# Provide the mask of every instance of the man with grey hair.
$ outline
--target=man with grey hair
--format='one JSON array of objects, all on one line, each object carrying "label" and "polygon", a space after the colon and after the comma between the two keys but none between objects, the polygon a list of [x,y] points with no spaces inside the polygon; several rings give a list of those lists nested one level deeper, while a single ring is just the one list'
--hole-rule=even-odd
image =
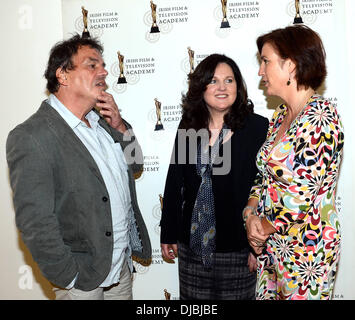
[{"label": "man with grey hair", "polygon": [[44,276],[55,285],[56,299],[132,299],[132,258],[143,264],[149,264],[151,260],[151,246],[149,236],[137,202],[134,177],[142,171],[142,152],[130,125],[121,116],[113,96],[105,91],[107,87],[105,81],[107,74],[102,56],[103,49],[98,41],[90,38],[86,39],[76,35],[69,39],[58,43],[52,48],[45,74],[49,96],[41,105],[37,112],[9,133],[6,147],[17,225],[24,241]]}]

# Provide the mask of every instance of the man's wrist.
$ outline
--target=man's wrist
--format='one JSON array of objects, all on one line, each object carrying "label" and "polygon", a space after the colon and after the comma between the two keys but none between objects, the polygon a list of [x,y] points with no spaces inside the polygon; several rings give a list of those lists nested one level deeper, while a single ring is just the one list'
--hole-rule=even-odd
[{"label": "man's wrist", "polygon": [[124,134],[127,130],[127,128],[124,122],[123,121],[117,125],[114,129]]}]

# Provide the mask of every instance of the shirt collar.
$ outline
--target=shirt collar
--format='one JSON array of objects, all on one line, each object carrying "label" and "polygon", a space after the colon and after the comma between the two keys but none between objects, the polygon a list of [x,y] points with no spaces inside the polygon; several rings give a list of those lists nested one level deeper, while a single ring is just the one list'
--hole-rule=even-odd
[{"label": "shirt collar", "polygon": [[[48,99],[47,102],[56,110],[72,129],[74,129],[83,122],[70,111],[54,94],[50,94]],[[85,116],[88,121],[89,121],[91,126],[96,125],[99,119],[99,117],[95,112],[91,111]]]}]

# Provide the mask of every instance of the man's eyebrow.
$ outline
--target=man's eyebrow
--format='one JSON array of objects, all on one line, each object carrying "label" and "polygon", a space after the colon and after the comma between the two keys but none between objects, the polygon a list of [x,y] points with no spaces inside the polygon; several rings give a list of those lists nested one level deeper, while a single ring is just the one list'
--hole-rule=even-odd
[{"label": "man's eyebrow", "polygon": [[[98,63],[100,60],[96,58],[90,57],[87,58],[92,62]],[[102,64],[104,68],[106,66],[107,65],[103,62]]]}]

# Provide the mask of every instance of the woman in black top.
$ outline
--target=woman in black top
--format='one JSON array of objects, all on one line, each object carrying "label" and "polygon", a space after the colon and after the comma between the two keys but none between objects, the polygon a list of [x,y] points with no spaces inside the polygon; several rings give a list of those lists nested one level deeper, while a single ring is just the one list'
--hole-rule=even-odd
[{"label": "woman in black top", "polygon": [[174,259],[178,254],[179,263],[180,299],[254,299],[256,276],[254,272],[255,258],[250,252],[242,217],[242,211],[246,204],[250,190],[256,175],[255,155],[265,139],[269,120],[254,113],[252,102],[248,99],[246,87],[239,68],[233,60],[224,55],[214,54],[204,59],[189,77],[189,88],[187,94],[183,95],[182,102],[183,116],[176,136],[173,153],[166,180],[161,223],[161,246],[163,258]]}]

